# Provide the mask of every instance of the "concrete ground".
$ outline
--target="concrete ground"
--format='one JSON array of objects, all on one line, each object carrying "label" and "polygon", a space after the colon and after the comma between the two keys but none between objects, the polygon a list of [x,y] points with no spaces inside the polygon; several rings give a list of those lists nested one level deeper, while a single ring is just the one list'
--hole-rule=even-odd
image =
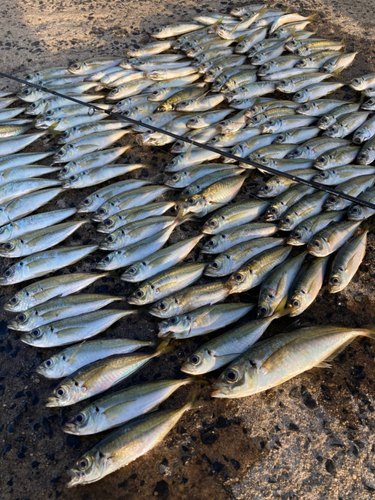
[{"label": "concrete ground", "polygon": [[[275,389],[250,398],[230,401],[216,400],[199,410],[186,414],[177,426],[159,446],[142,458],[95,484],[70,490],[66,490],[67,468],[98,440],[97,436],[80,438],[63,434],[61,424],[77,410],[46,409],[43,404],[54,384],[37,376],[34,370],[46,354],[20,343],[18,336],[6,329],[9,313],[0,315],[0,394],[1,398],[0,429],[0,498],[7,500],[81,499],[109,498],[113,500],[141,500],[150,498],[216,500],[233,499],[260,500],[271,499],[338,500],[374,498],[375,484],[374,345],[370,340],[357,340],[333,362],[331,369],[315,369]],[[152,28],[172,22],[189,19],[197,13],[211,11],[227,13],[237,2],[215,0],[205,3],[187,0],[180,4],[158,0],[141,0],[134,2],[123,0],[2,0],[0,25],[3,35],[0,42],[1,70],[20,76],[36,70],[62,65],[99,54],[123,54],[125,48],[147,42]],[[346,40],[348,50],[360,50],[355,65],[344,74],[348,78],[375,70],[373,44],[375,33],[374,4],[363,1],[282,1],[269,4],[305,14],[317,13],[315,31],[325,37]],[[355,278],[343,293],[330,296],[324,289],[311,308],[298,319],[299,324],[329,324],[357,326],[375,322],[374,275],[375,239],[370,234],[367,254]],[[177,343],[174,352],[154,361],[127,381],[124,386],[147,380],[177,377],[183,361],[203,340],[186,344]],[[165,150],[135,147],[125,161],[146,161],[151,168],[135,172],[135,177],[156,178],[170,157]],[[156,325],[142,316],[120,321],[109,333],[114,337],[120,335],[145,339],[155,338]],[[133,287],[114,278],[97,283],[87,290],[128,296]],[[91,189],[76,193],[70,192],[45,208],[76,205]],[[99,239],[93,226],[86,226],[66,243],[88,243]],[[99,252],[75,266],[77,271],[92,270],[100,256]],[[174,232],[172,242],[194,233],[196,226],[188,224]],[[258,186],[261,176],[250,178],[241,196],[244,200]],[[167,405],[176,407],[184,401],[187,391],[181,390],[172,397]],[[16,287],[2,288],[0,292],[0,305],[16,292]],[[270,328],[271,335],[291,324],[292,320],[282,319]],[[13,87],[10,82],[2,80],[0,89]],[[6,259],[0,265],[1,271],[10,264]],[[249,293],[244,299],[255,298]]]}]

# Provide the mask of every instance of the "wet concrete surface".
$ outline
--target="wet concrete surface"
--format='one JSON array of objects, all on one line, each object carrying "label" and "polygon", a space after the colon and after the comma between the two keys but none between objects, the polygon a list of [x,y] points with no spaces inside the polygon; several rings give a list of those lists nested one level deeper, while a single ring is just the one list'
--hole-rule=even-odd
[{"label": "wet concrete surface", "polygon": [[[84,500],[107,497],[115,500],[161,498],[218,499],[371,499],[375,490],[374,343],[366,339],[357,340],[326,369],[314,369],[270,391],[242,400],[213,400],[202,408],[187,414],[161,444],[145,456],[97,483],[68,490],[66,469],[103,436],[74,437],[63,433],[60,426],[86,403],[63,409],[44,408],[43,402],[57,383],[38,376],[34,368],[54,350],[35,349],[20,342],[16,332],[7,331],[6,323],[13,315],[2,312],[0,318],[0,393],[1,399],[0,428],[0,498],[7,500],[61,499]],[[236,3],[215,1],[203,4],[188,0],[182,5],[160,1],[24,1],[4,0],[1,7],[3,39],[0,48],[3,70],[20,76],[35,70],[56,66],[100,54],[122,54],[126,47],[147,42],[151,28],[167,23],[189,19],[198,12],[214,11],[227,12]],[[374,279],[375,239],[370,233],[366,256],[355,278],[343,292],[331,296],[324,287],[316,301],[302,316],[294,319],[282,319],[272,324],[266,335],[272,335],[291,325],[328,324],[356,327],[375,322]],[[371,45],[375,32],[373,8],[364,1],[355,3],[341,2],[330,1],[270,3],[306,14],[318,13],[315,30],[319,35],[346,40],[348,50],[360,50],[354,65],[344,73],[346,79],[374,70],[374,55]],[[188,355],[210,337],[204,336],[185,343],[176,341],[173,352],[152,360],[148,365],[115,389],[154,379],[181,377],[180,367]],[[150,168],[136,171],[126,177],[163,180],[163,167],[172,157],[165,148],[139,148],[126,136],[120,143],[134,146],[123,162],[146,162]],[[144,313],[121,320],[101,336],[154,339],[157,332],[156,322]],[[83,292],[113,293],[127,297],[135,287],[112,277],[100,280]],[[70,191],[44,207],[44,211],[76,205],[96,187],[78,191]],[[65,242],[69,245],[88,244],[103,238],[89,223]],[[63,272],[92,271],[104,253],[99,251]],[[187,223],[174,231],[170,243],[197,234],[200,224]],[[265,177],[255,175],[249,178],[237,200],[249,199]],[[182,388],[166,402],[166,407],[179,407],[186,399],[188,389]],[[0,306],[25,285],[20,284],[0,289]],[[54,143],[47,139],[34,144],[30,150],[46,150]],[[255,300],[255,291],[240,296],[241,301]],[[195,249],[187,260],[203,260]],[[2,259],[1,272],[12,263],[10,259]],[[4,88],[13,85],[2,80]],[[208,400],[207,387],[202,396]],[[74,219],[85,218],[77,214]]]}]

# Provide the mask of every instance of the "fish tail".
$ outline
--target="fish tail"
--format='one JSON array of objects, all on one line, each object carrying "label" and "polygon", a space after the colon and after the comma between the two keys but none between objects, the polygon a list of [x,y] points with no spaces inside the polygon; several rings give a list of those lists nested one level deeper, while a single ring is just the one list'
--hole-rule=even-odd
[{"label": "fish tail", "polygon": [[190,392],[188,398],[188,399],[184,407],[186,409],[184,410],[196,409],[201,408],[208,405],[211,401],[203,400],[198,400],[198,398],[200,394],[200,390],[198,387],[194,387]]},{"label": "fish tail", "polygon": [[365,325],[363,328],[363,330],[360,335],[371,338],[371,339],[375,340],[375,324],[368,324],[370,325]]},{"label": "fish tail", "polygon": [[290,314],[290,309],[286,307],[287,303],[288,295],[287,293],[282,299],[275,310],[273,317],[275,319],[280,318],[282,317]]},{"label": "fish tail", "polygon": [[171,339],[166,339],[164,340],[163,340],[158,344],[155,352],[154,355],[157,356],[171,352],[174,348],[174,347],[171,343]]},{"label": "fish tail", "polygon": [[316,13],[308,17],[308,20],[311,22],[315,22],[315,19],[318,14],[319,13]]}]

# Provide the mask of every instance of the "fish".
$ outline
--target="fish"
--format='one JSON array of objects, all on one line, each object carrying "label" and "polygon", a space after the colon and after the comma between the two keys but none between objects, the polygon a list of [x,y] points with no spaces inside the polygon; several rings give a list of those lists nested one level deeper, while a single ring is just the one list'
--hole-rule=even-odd
[{"label": "fish", "polygon": [[186,201],[179,203],[180,207],[179,216],[183,216],[189,213],[193,213],[199,217],[203,217],[208,213],[224,206],[236,196],[246,179],[247,175],[238,176],[237,175],[215,182],[201,192],[190,197]]},{"label": "fish", "polygon": [[345,101],[340,100],[336,99],[317,99],[303,104],[296,109],[296,114],[302,114],[312,116],[317,116],[317,117],[325,115],[331,111],[334,110],[340,106],[345,104]]},{"label": "fish", "polygon": [[17,238],[14,238],[0,245],[0,256],[9,258],[22,257],[46,250],[58,244],[68,237],[83,225],[90,221],[84,220],[82,221],[77,221],[65,222],[27,233]]},{"label": "fish", "polygon": [[32,83],[36,83],[44,78],[53,78],[53,77],[57,78],[63,76],[71,75],[71,72],[65,67],[59,67],[55,68],[51,68],[43,70],[39,70],[38,72],[35,72],[25,76],[24,79]]},{"label": "fish", "polygon": [[292,232],[287,240],[287,244],[295,246],[305,245],[311,240],[314,235],[322,230],[332,223],[337,222],[342,220],[345,214],[345,211],[331,211],[323,212],[314,216],[308,218],[301,222]]},{"label": "fish", "polygon": [[308,263],[297,278],[296,281],[291,290],[290,296],[287,307],[290,308],[290,316],[294,317],[301,314],[313,303],[322,287],[325,274],[328,262],[329,256],[320,258],[318,257]]},{"label": "fish", "polygon": [[370,73],[361,77],[357,77],[352,80],[349,84],[350,87],[355,90],[360,91],[366,90],[367,88],[372,87],[375,85],[375,75],[374,73]]},{"label": "fish", "polygon": [[[262,188],[258,191],[257,196],[263,198],[268,198],[277,196],[282,193],[286,191],[288,188],[296,183],[295,181],[284,176],[282,174],[271,177]],[[303,169],[298,169],[287,171],[286,172],[296,176],[297,177],[309,180],[316,176],[316,170],[311,168],[301,168]],[[291,162],[294,160],[287,160]]]},{"label": "fish", "polygon": [[264,251],[251,259],[232,275],[226,283],[230,290],[230,294],[237,293],[241,293],[257,286],[270,274],[275,267],[285,261],[291,251],[291,247],[285,246],[281,247],[277,246],[275,247]]},{"label": "fish", "polygon": [[68,296],[63,298],[59,297],[47,302],[34,307],[28,310],[20,312],[15,319],[9,322],[8,328],[20,331],[28,331],[56,320],[68,318],[85,313],[94,311],[114,302],[124,300],[120,297],[101,294],[79,294],[81,295]]},{"label": "fish", "polygon": [[313,166],[321,170],[344,166],[354,162],[360,150],[359,146],[342,146],[344,147],[335,148],[326,152],[315,160]]},{"label": "fish", "polygon": [[282,92],[287,93],[293,93],[303,89],[308,85],[316,84],[331,77],[331,75],[326,73],[313,72],[309,72],[306,74],[302,73],[302,74],[292,77],[288,79],[282,79],[276,83],[276,89]]},{"label": "fish", "polygon": [[159,345],[154,353],[150,354],[133,352],[135,353],[120,354],[101,359],[83,367],[61,381],[48,398],[47,397],[46,407],[62,407],[70,405],[101,393],[116,385],[139,369],[151,359],[171,350],[168,345],[169,341],[163,341]]},{"label": "fish", "polygon": [[308,252],[303,252],[278,265],[265,279],[262,283],[259,296],[257,316],[260,317],[268,317],[272,316],[283,299],[289,292],[291,286],[298,274],[305,258]]},{"label": "fish", "polygon": [[132,282],[137,282],[145,280],[178,264],[188,255],[201,239],[205,235],[199,234],[197,236],[183,240],[158,251],[152,255],[145,258],[141,261],[136,262],[125,271],[121,276],[121,280]]},{"label": "fish", "polygon": [[135,314],[133,310],[103,309],[60,320],[35,328],[29,332],[22,334],[21,341],[27,344],[40,348],[46,348],[63,346],[71,344],[93,337],[104,331],[117,321],[131,314]]},{"label": "fish", "polygon": [[340,106],[336,107],[328,113],[323,115],[320,119],[317,125],[319,129],[326,130],[335,123],[339,117],[356,112],[360,109],[360,103],[349,102]]},{"label": "fish", "polygon": [[341,54],[334,56],[330,59],[322,66],[321,71],[324,72],[332,73],[336,72],[340,72],[350,66],[353,62],[358,52],[353,52],[349,53]]},{"label": "fish", "polygon": [[374,125],[375,121],[374,117],[369,118],[371,119],[366,120],[366,122],[360,127],[355,130],[352,140],[355,144],[361,144],[371,139],[375,134],[375,130]]},{"label": "fish", "polygon": [[285,55],[274,59],[267,62],[261,65],[257,72],[258,76],[263,77],[267,77],[267,79],[274,79],[272,74],[277,74],[283,71],[293,69],[299,59],[299,56],[289,55]]},{"label": "fish", "polygon": [[257,218],[266,210],[269,205],[269,201],[259,200],[254,200],[247,202],[234,204],[228,207],[223,208],[207,221],[203,224],[202,232],[206,234],[214,234],[221,233],[222,231],[230,229],[252,221]]},{"label": "fish", "polygon": [[330,195],[324,191],[319,191],[319,190],[311,194],[303,197],[288,209],[281,218],[279,224],[279,229],[283,231],[290,231],[296,228],[296,226],[306,219],[321,212],[325,203]]},{"label": "fish", "polygon": [[156,345],[153,341],[146,341],[122,339],[106,339],[86,341],[66,348],[58,353],[52,356],[39,365],[35,372],[49,379],[55,379],[69,376],[77,370],[100,359],[106,358],[112,355],[130,353],[143,347],[147,347]]},{"label": "fish", "polygon": [[307,248],[308,252],[316,257],[324,257],[334,252],[346,243],[353,235],[361,223],[361,221],[341,221],[339,222],[335,222],[316,233],[309,242]]},{"label": "fish", "polygon": [[193,375],[201,375],[212,371],[222,367],[234,360],[253,345],[263,334],[274,319],[278,318],[288,313],[288,310],[283,309],[271,317],[251,321],[239,327],[229,331],[207,342],[191,355],[185,363],[181,366],[181,371]]},{"label": "fish", "polygon": [[366,251],[368,229],[365,229],[362,233],[349,240],[345,245],[340,248],[334,259],[330,275],[328,281],[328,289],[329,293],[337,293],[343,290],[350,282],[357,271],[364,258]]},{"label": "fish", "polygon": [[81,246],[62,247],[57,249],[52,249],[33,254],[17,262],[17,263],[6,269],[0,277],[0,285],[9,285],[36,278],[40,277],[73,264],[84,258],[98,248],[98,245],[83,245]]},{"label": "fish", "polygon": [[45,131],[32,134],[24,134],[20,136],[10,137],[4,138],[0,138],[0,156],[7,156],[16,153],[21,150],[28,146],[39,139],[45,135]]},{"label": "fish", "polygon": [[108,165],[91,169],[78,173],[62,179],[62,189],[80,189],[100,184],[108,180],[110,180],[116,177],[121,176],[138,169],[148,167],[144,164],[110,164]]},{"label": "fish", "polygon": [[263,237],[273,236],[278,230],[278,226],[275,224],[259,222],[253,222],[255,223],[244,224],[236,228],[232,228],[217,234],[214,236],[203,245],[201,252],[207,254],[215,254],[220,253],[240,243]]},{"label": "fish", "polygon": [[53,298],[66,296],[77,292],[89,286],[99,279],[109,275],[106,273],[69,273],[37,281],[29,285],[18,292],[3,306],[5,310],[13,312],[20,312],[31,308],[48,301]]},{"label": "fish", "polygon": [[50,152],[45,152],[41,153],[21,153],[4,156],[0,157],[0,171],[7,170],[11,168],[32,164],[40,160],[44,159],[53,154]]},{"label": "fish", "polygon": [[132,187],[126,190],[122,190],[105,201],[98,209],[95,213],[93,219],[95,221],[100,222],[113,215],[128,208],[138,207],[146,204],[154,200],[172,189],[172,188],[161,185],[154,185],[147,183],[147,185],[137,188]]},{"label": "fish", "polygon": [[2,243],[22,236],[28,233],[49,227],[75,214],[77,209],[73,208],[69,208],[38,214],[34,214],[22,219],[10,223],[0,227],[0,243]]},{"label": "fish", "polygon": [[117,195],[119,195],[127,191],[136,190],[144,186],[147,186],[151,184],[149,181],[134,179],[129,179],[124,181],[120,181],[109,185],[102,188],[88,196],[79,204],[77,208],[77,212],[82,213],[86,213],[95,212],[107,201]]},{"label": "fish", "polygon": [[359,176],[366,175],[375,174],[375,167],[368,166],[354,165],[347,165],[335,168],[329,168],[328,170],[324,170],[318,174],[317,174],[312,177],[312,181],[320,183],[324,185],[328,185],[337,186],[351,179],[355,179]]},{"label": "fish", "polygon": [[347,114],[343,115],[338,118],[334,124],[327,128],[323,134],[324,136],[333,137],[343,138],[355,131],[365,123],[369,114],[369,111],[360,111]]},{"label": "fish", "polygon": [[289,131],[278,134],[275,140],[274,139],[274,144],[295,144],[307,141],[315,137],[320,133],[320,129],[316,127],[299,127],[294,129],[290,129]]},{"label": "fish", "polygon": [[236,88],[235,90],[230,92],[225,95],[229,103],[235,100],[243,99],[248,98],[254,98],[262,96],[271,93],[275,91],[275,82],[269,81],[271,82],[265,81],[261,82],[256,82]]},{"label": "fish", "polygon": [[95,434],[111,428],[117,427],[139,416],[153,411],[158,409],[159,405],[179,388],[194,382],[194,378],[187,378],[178,380],[164,380],[148,382],[124,389],[108,396],[104,396],[86,407],[63,425],[63,431],[75,435],[86,435]]},{"label": "fish", "polygon": [[291,207],[305,196],[310,195],[314,193],[315,189],[309,186],[301,184],[292,185],[292,186],[275,198],[275,199],[270,205],[265,215],[265,219],[271,222],[282,218],[282,217]]},{"label": "fish", "polygon": [[67,130],[61,134],[60,138],[57,142],[60,144],[68,143],[85,136],[90,134],[103,131],[120,129],[128,125],[126,122],[108,120],[103,122],[97,122],[86,124],[79,125]]},{"label": "fish", "polygon": [[375,137],[373,137],[367,142],[363,145],[356,159],[357,162],[361,165],[368,165],[372,163],[374,161],[375,157]]},{"label": "fish", "polygon": [[229,165],[220,163],[208,163],[206,164],[196,165],[177,172],[167,179],[165,182],[166,185],[177,188],[183,188],[212,173],[220,171],[229,170],[233,169],[233,167]]},{"label": "fish", "polygon": [[0,171],[0,186],[9,182],[28,178],[37,177],[58,171],[59,169],[55,167],[51,167],[42,165],[26,165],[25,166],[12,168],[5,170]]},{"label": "fish", "polygon": [[[355,197],[359,195],[367,189],[372,187],[374,183],[375,179],[373,175],[363,175],[358,177],[355,179],[351,179],[339,185],[339,192]],[[346,208],[352,204],[352,202],[338,195],[330,195],[327,199],[325,203],[325,209],[332,210],[340,210]]]},{"label": "fish", "polygon": [[2,205],[17,198],[42,189],[61,185],[60,181],[57,180],[40,178],[34,177],[36,178],[21,179],[12,181],[6,184],[0,185],[0,204]]},{"label": "fish", "polygon": [[341,88],[345,84],[341,83],[328,83],[324,82],[322,83],[318,83],[306,86],[302,89],[294,94],[292,98],[293,101],[299,103],[305,103],[305,102],[323,97]]},{"label": "fish", "polygon": [[[375,210],[365,206],[353,204],[354,205],[350,206],[347,212],[347,218],[350,220],[363,220],[369,217],[375,213]],[[373,203],[375,202],[375,188],[369,188],[363,193],[358,197],[359,199]]]},{"label": "fish", "polygon": [[222,109],[224,110],[219,110],[204,112],[189,119],[186,125],[188,128],[197,129],[203,128],[209,125],[215,124],[219,121],[224,119],[224,118],[233,111],[230,109]]},{"label": "fish", "polygon": [[230,169],[226,169],[211,173],[192,183],[183,190],[181,194],[180,199],[186,202],[188,198],[200,193],[204,190],[208,188],[212,185],[224,179],[236,176],[243,173],[245,169],[239,168],[234,168]]},{"label": "fish", "polygon": [[182,289],[190,285],[199,279],[202,275],[206,264],[200,263],[190,263],[174,266],[171,270],[162,271],[144,283],[136,290],[132,293],[128,300],[129,304],[145,305],[156,301]]},{"label": "fish", "polygon": [[350,145],[350,141],[343,139],[333,139],[326,137],[316,137],[318,138],[311,139],[304,144],[300,145],[291,152],[286,155],[286,159],[315,159],[329,150],[337,147]]},{"label": "fish", "polygon": [[123,58],[119,57],[103,56],[95,57],[74,63],[68,66],[68,70],[70,73],[77,74],[88,74],[96,72],[109,67],[116,66],[122,62]]},{"label": "fish", "polygon": [[206,305],[211,305],[222,301],[227,297],[229,292],[225,284],[216,282],[217,283],[212,283],[188,287],[183,290],[163,298],[150,307],[149,312],[151,315],[163,318],[183,314]]},{"label": "fish", "polygon": [[164,52],[172,47],[173,41],[169,40],[162,40],[164,41],[153,42],[149,43],[138,49],[126,49],[125,54],[128,57],[147,57],[154,54],[159,54]]},{"label": "fish", "polygon": [[159,329],[158,338],[166,338],[184,339],[202,335],[213,332],[237,321],[254,308],[254,304],[235,303],[229,304],[218,304],[205,306],[185,314],[169,318],[164,320],[158,324]]},{"label": "fish", "polygon": [[108,114],[101,112],[96,112],[91,115],[88,114],[74,115],[61,118],[53,117],[46,117],[38,118],[35,122],[35,127],[44,129],[51,128],[55,132],[63,132],[73,127],[78,126],[83,124],[85,125],[96,122],[102,120],[108,116]]},{"label": "fish", "polygon": [[[99,480],[114,471],[126,465],[146,453],[163,440],[168,433],[177,423],[185,412],[194,408],[194,403],[192,399],[182,407],[176,410],[166,410],[150,413],[149,415],[135,419],[116,430],[90,450],[77,461],[73,469],[69,471],[71,478],[68,486],[71,487],[81,484],[91,483]],[[113,461],[108,460],[110,456],[117,458]]]},{"label": "fish", "polygon": [[239,269],[248,261],[255,256],[267,250],[283,244],[285,240],[283,238],[259,237],[254,239],[237,244],[231,247],[216,257],[206,268],[204,274],[211,277],[220,277],[229,275]]},{"label": "fish", "polygon": [[196,22],[191,22],[189,23],[183,23],[167,25],[159,28],[155,28],[151,35],[152,38],[162,39],[177,36],[196,31],[204,27]]},{"label": "fish", "polygon": [[262,133],[281,133],[293,129],[297,127],[306,127],[310,125],[315,122],[315,117],[304,116],[299,115],[293,116],[286,115],[275,119],[267,120],[261,127]]},{"label": "fish", "polygon": [[[373,338],[372,326],[368,329],[358,329],[319,325],[315,327],[308,327],[275,336],[253,346],[240,357],[229,365],[214,383],[212,397],[226,398],[245,397],[274,387],[316,366],[324,366],[340,352],[353,340],[358,336]],[[289,363],[284,363],[287,358]]]},{"label": "fish", "polygon": [[136,95],[151,87],[154,83],[154,81],[149,79],[145,79],[137,80],[125,83],[119,87],[112,89],[106,98],[110,101],[118,101],[123,99],[127,97],[131,97]]},{"label": "fish", "polygon": [[342,53],[340,53],[335,50],[321,50],[323,51],[314,52],[310,55],[305,57],[300,58],[295,65],[296,68],[301,68],[306,69],[308,68],[319,69],[323,68],[324,64],[329,61],[334,57],[339,57]]}]

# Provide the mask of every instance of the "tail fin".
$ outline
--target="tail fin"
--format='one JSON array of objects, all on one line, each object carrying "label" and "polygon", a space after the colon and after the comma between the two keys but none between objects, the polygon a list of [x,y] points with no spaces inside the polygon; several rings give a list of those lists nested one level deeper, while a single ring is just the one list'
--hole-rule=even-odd
[{"label": "tail fin", "polygon": [[175,347],[171,344],[169,339],[165,340],[162,340],[158,345],[154,354],[156,356],[162,355],[172,351],[174,348]]},{"label": "tail fin", "polygon": [[308,19],[311,23],[315,22],[315,19],[318,14],[319,13],[316,13],[308,17]]},{"label": "tail fin", "polygon": [[362,332],[361,335],[368,337],[374,340],[375,340],[375,324],[368,324],[370,325],[366,325],[360,330],[363,330],[363,334]]},{"label": "tail fin", "polygon": [[289,308],[286,308],[288,296],[288,294],[286,294],[282,299],[275,310],[275,311],[272,317],[274,319],[280,318],[284,316],[289,315],[291,311],[290,310]]}]

